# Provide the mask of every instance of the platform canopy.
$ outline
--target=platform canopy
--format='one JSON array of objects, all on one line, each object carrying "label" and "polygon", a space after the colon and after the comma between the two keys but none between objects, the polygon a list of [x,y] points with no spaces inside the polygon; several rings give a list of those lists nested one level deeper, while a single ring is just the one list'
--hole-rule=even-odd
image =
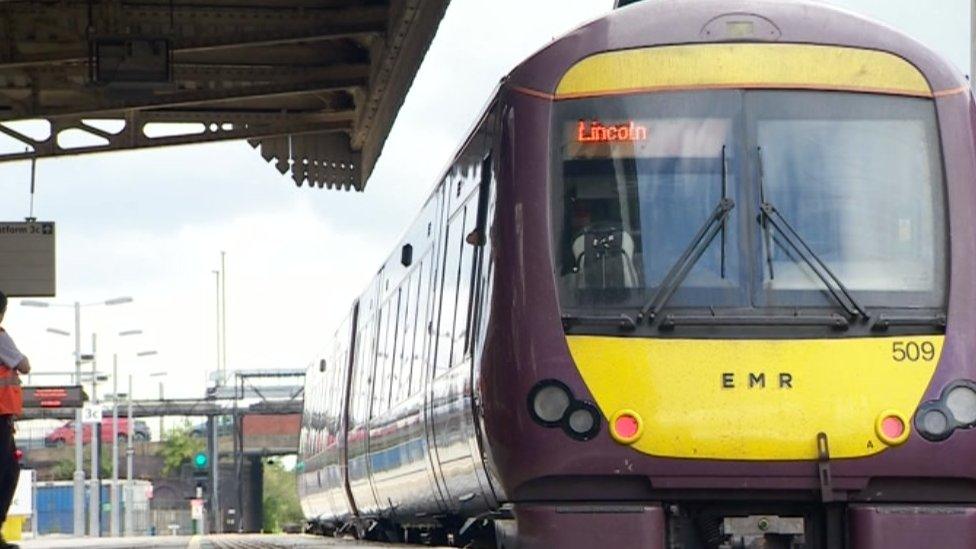
[{"label": "platform canopy", "polygon": [[0,161],[239,139],[245,139],[282,173],[290,173],[297,185],[362,190],[450,0],[1,0],[0,5]]}]

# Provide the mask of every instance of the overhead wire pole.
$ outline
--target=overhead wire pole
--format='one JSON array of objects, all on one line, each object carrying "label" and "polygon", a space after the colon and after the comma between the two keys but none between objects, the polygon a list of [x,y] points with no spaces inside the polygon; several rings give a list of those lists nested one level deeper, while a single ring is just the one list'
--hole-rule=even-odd
[{"label": "overhead wire pole", "polygon": [[970,19],[971,23],[970,30],[970,44],[971,48],[970,55],[971,53],[970,62],[970,84],[972,86],[976,77],[976,0],[972,0],[970,10]]},{"label": "overhead wire pole", "polygon": [[[218,436],[219,422],[216,416],[210,416],[208,422],[211,438],[210,443],[212,448],[211,457],[211,513],[214,523],[213,531],[218,534],[223,532],[219,501],[219,443]],[[218,388],[224,385],[224,373],[223,368],[226,357],[225,343],[225,333],[221,329],[226,327],[223,307],[224,301],[222,291],[224,287],[224,252],[221,252],[221,271],[214,271],[216,278],[216,295],[217,353],[217,374],[215,384]]]},{"label": "overhead wire pole", "polygon": [[[75,412],[75,469],[73,477],[74,493],[73,505],[74,535],[79,537],[85,535],[84,512],[84,491],[85,475],[84,471],[82,411],[79,407]],[[81,342],[80,317],[81,303],[76,301],[74,305],[75,331],[75,384],[82,387],[81,376]]]},{"label": "overhead wire pole", "polygon": [[133,486],[133,460],[134,450],[133,446],[134,428],[133,414],[132,387],[132,375],[128,375],[128,388],[127,419],[126,460],[127,465],[126,474],[125,497],[124,531],[126,536],[131,536],[134,534],[133,515],[133,499],[134,495]]},{"label": "overhead wire pole", "polygon": [[221,349],[221,362],[220,366],[221,378],[221,384],[223,384],[223,378],[226,374],[227,358],[227,341],[226,334],[227,330],[226,311],[226,281],[225,252],[221,250],[221,278],[220,282],[221,294]]},{"label": "overhead wire pole", "polygon": [[[89,496],[89,535],[93,537],[100,537],[100,489],[99,456],[100,434],[99,429],[101,422],[91,425],[90,453],[91,457],[91,486]],[[91,403],[98,405],[97,390],[97,334],[92,334],[92,387]]]},{"label": "overhead wire pole", "polygon": [[120,527],[119,522],[120,518],[119,507],[120,503],[119,492],[119,477],[118,473],[119,461],[118,444],[119,436],[118,419],[119,421],[118,406],[118,356],[116,352],[113,356],[113,386],[112,409],[113,431],[112,454],[112,477],[110,489],[110,537],[118,537],[120,534]]}]

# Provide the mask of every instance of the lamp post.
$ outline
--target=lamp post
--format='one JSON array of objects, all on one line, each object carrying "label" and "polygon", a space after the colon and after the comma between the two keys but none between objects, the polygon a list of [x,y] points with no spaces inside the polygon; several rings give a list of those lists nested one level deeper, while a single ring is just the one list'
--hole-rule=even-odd
[{"label": "lamp post", "polygon": [[[110,493],[111,503],[111,525],[110,530],[113,537],[119,536],[121,529],[119,525],[120,519],[119,510],[120,506],[119,481],[119,456],[118,441],[119,437],[118,422],[118,403],[119,399],[118,388],[118,353],[114,353],[113,358],[113,397],[112,401],[113,409],[112,478]],[[131,387],[131,375],[129,376],[129,385],[126,441],[127,467],[127,477],[125,502],[126,508],[126,535],[131,534],[132,474],[134,424],[132,416]],[[141,334],[142,330],[129,330],[118,333],[122,337]],[[137,357],[156,355],[157,351],[145,351],[136,353]]]},{"label": "lamp post", "polygon": [[[89,536],[96,537],[101,537],[100,520],[100,491],[99,451],[101,440],[101,435],[100,431],[101,421],[99,423],[92,425],[91,432],[90,454],[91,458],[91,486],[89,494]],[[97,335],[92,333],[92,391],[91,400],[93,404],[98,405],[97,390]]]},{"label": "lamp post", "polygon": [[[162,441],[164,434],[164,415],[159,415],[159,440]],[[161,379],[158,383],[158,397],[161,403],[164,399],[164,383]],[[150,378],[165,378],[169,373],[165,371],[161,371],[148,374]]]},{"label": "lamp post", "polygon": [[[74,488],[73,501],[74,536],[81,536],[85,534],[83,501],[85,476],[83,466],[83,431],[81,410],[77,409],[75,415],[75,462],[76,466],[73,477]],[[74,312],[75,364],[75,384],[81,386],[81,366],[82,362],[81,345],[81,308],[102,305],[109,306],[125,304],[133,301],[132,297],[119,297],[103,301],[83,304],[77,301],[73,303],[52,303],[44,301],[26,300],[20,302],[22,306],[45,308],[55,307],[64,308],[72,308]],[[53,333],[68,334],[62,330],[48,329]],[[97,477],[97,468],[91,476]],[[92,532],[92,536],[98,536],[99,532]]]},{"label": "lamp post", "polygon": [[127,431],[128,431],[126,453],[127,466],[125,500],[125,535],[128,537],[134,535],[133,521],[133,502],[134,498],[133,481],[133,460],[134,454],[133,441],[134,431],[132,393],[132,375],[128,375],[127,416],[128,420]]}]

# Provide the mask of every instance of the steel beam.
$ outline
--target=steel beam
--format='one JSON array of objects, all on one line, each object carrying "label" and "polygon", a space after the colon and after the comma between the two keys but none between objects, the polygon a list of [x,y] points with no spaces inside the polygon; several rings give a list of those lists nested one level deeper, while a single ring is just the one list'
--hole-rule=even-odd
[{"label": "steel beam", "polygon": [[291,96],[353,90],[363,87],[366,83],[365,78],[341,78],[326,80],[265,84],[213,90],[188,90],[156,95],[146,93],[134,94],[121,94],[129,97],[111,97],[106,93],[96,100],[83,104],[45,108],[31,105],[24,112],[0,113],[0,121],[20,119],[78,117],[96,118],[117,115],[130,111],[192,106],[206,104],[210,105],[231,102],[243,102],[264,99],[278,99]]},{"label": "steel beam", "polygon": [[[362,190],[400,107],[450,0],[382,0],[365,5],[359,0],[131,0],[92,2],[88,0],[0,0],[0,122],[30,119],[47,120],[52,137],[34,140],[9,126],[0,125],[0,137],[14,142],[0,158],[4,161],[247,138],[262,156],[301,186]],[[147,122],[189,122],[206,124],[207,132],[149,139],[143,130]],[[117,77],[104,65],[93,69],[92,45],[106,40],[124,44],[130,39],[136,46],[133,53],[119,48],[111,59],[121,64]],[[79,129],[104,142],[73,148],[62,147],[57,139],[63,131]],[[114,134],[85,124],[84,120],[96,118],[124,120],[123,130]]]},{"label": "steel beam", "polygon": [[[233,414],[233,406],[229,401],[223,401],[183,399],[179,400],[154,400],[132,401],[133,417],[138,418],[165,416],[205,416],[228,415]],[[251,413],[262,415],[286,415],[301,414],[303,409],[303,399],[282,401],[269,401],[264,404],[238,409],[242,416]],[[25,408],[20,420],[53,419],[67,420],[74,418],[75,408]]]},{"label": "steel beam", "polygon": [[[9,1],[0,5],[0,23],[6,20],[11,31],[6,35],[7,47],[0,47],[0,69],[56,64],[87,62],[88,57],[89,25],[95,36],[128,37],[163,36],[171,41],[171,50],[174,54],[246,47],[258,47],[369,36],[385,32],[387,21],[386,6],[331,8],[296,7],[286,5],[241,7],[177,4],[172,10],[165,5],[125,3],[118,9],[104,3],[92,12],[93,16],[89,23],[86,4],[81,3],[65,7],[63,2],[44,8],[33,2]],[[14,45],[32,43],[32,53],[20,53]],[[42,34],[48,42],[30,38]],[[37,33],[42,26],[47,32]]]}]

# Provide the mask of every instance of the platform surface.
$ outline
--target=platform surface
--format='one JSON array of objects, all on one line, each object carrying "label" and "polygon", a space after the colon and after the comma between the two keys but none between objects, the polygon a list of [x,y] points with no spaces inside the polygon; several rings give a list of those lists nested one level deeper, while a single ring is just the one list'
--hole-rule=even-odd
[{"label": "platform surface", "polygon": [[16,542],[23,549],[53,549],[96,548],[117,549],[144,548],[187,549],[282,549],[301,548],[305,549],[320,548],[345,547],[361,549],[376,549],[396,547],[410,547],[405,545],[394,545],[371,542],[364,542],[303,535],[245,535],[227,534],[210,536],[167,536],[120,538],[76,538],[49,536]]}]

